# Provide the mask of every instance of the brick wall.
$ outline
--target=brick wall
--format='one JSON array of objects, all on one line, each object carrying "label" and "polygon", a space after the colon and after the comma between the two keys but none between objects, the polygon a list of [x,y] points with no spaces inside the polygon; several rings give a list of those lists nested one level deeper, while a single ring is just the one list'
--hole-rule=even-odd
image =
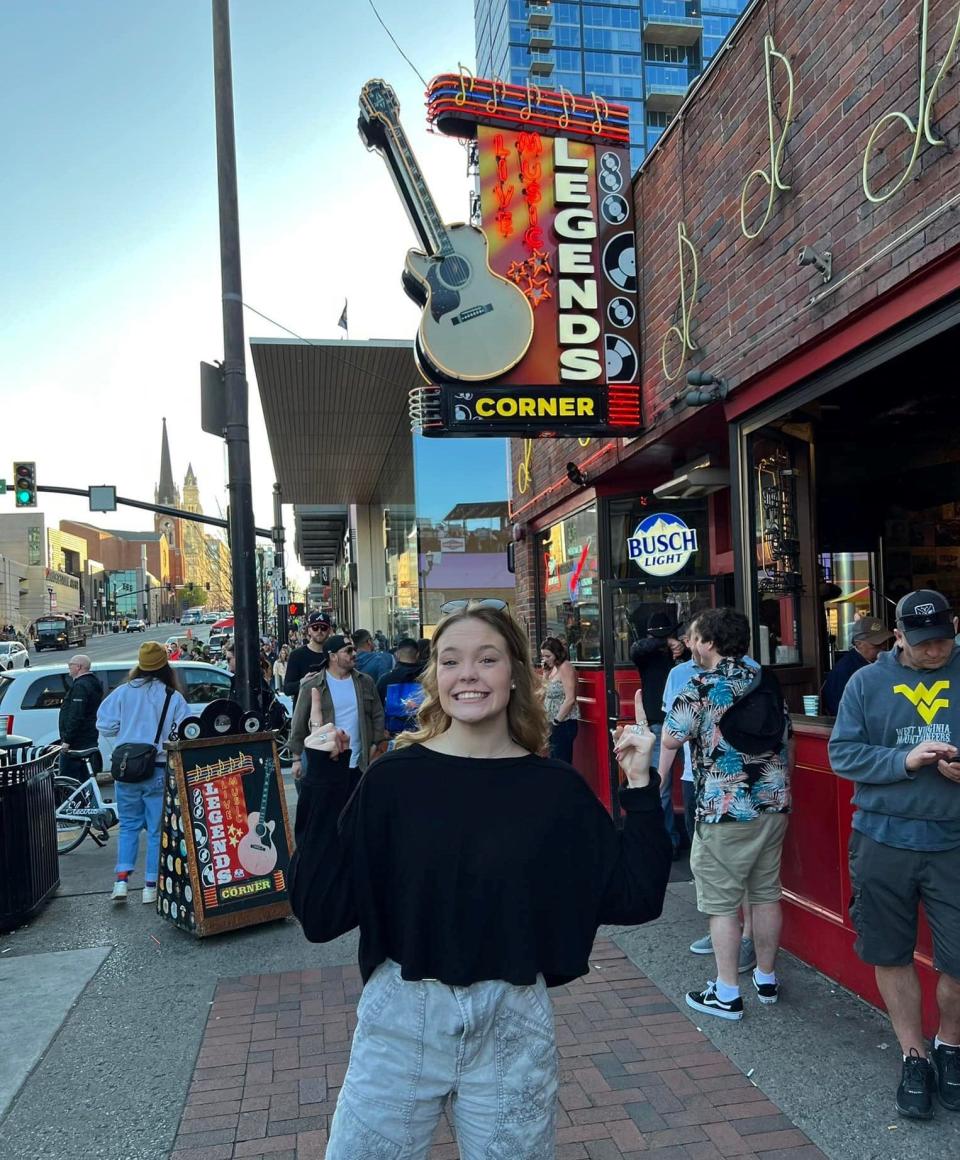
[{"label": "brick wall", "polygon": [[[681,426],[694,414],[675,405],[688,371],[699,367],[727,379],[734,393],[764,375],[789,355],[824,338],[960,246],[960,205],[915,228],[960,190],[960,89],[956,68],[941,81],[931,115],[932,135],[945,139],[948,147],[934,147],[923,138],[913,176],[899,192],[878,206],[870,203],[861,184],[864,150],[872,128],[884,114],[900,111],[917,120],[919,0],[768,0],[753,11],[634,181],[642,296],[643,388],[647,433],[640,439],[599,458],[596,470],[616,465],[670,435],[674,445],[683,446]],[[749,171],[770,166],[763,42],[767,32],[792,64],[796,87],[793,121],[787,136],[780,176],[792,188],[780,193],[762,236],[748,241],[740,227],[740,194]],[[604,446],[600,440],[583,449],[575,440],[539,440],[534,443],[531,484],[525,495],[516,494],[516,466],[522,456],[522,441],[514,440],[514,517],[523,524],[544,514],[578,491],[564,480],[567,461],[582,462]],[[675,382],[668,382],[661,365],[661,346],[668,328],[678,321],[679,285],[677,223],[682,220],[699,256],[699,283],[690,332],[696,346]],[[870,168],[871,187],[882,192],[897,181],[907,165],[914,142],[904,124],[887,122]],[[946,54],[957,17],[956,5],[937,0],[930,4],[927,63],[927,92]],[[812,266],[798,267],[797,252],[804,244],[833,252],[833,280],[826,288]],[[787,75],[778,62],[773,71],[774,92],[781,116],[786,107]],[[528,571],[518,566],[518,600],[530,600]],[[748,206],[755,210],[767,193],[758,180]],[[810,303],[817,291],[833,289],[822,301]],[[678,360],[676,344],[670,350],[672,370]]]}]

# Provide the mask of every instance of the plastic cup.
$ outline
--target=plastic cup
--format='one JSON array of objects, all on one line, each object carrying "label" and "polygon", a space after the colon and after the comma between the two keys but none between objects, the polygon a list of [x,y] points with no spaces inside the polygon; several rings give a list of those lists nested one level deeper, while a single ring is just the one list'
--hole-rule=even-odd
[{"label": "plastic cup", "polygon": [[802,699],[803,703],[804,714],[810,716],[819,716],[819,695],[813,695],[804,695]]}]

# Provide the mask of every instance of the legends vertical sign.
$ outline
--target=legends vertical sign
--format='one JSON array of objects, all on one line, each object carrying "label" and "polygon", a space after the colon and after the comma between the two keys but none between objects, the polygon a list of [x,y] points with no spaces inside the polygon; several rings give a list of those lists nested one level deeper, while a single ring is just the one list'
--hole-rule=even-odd
[{"label": "legends vertical sign", "polygon": [[[426,435],[637,435],[641,430],[638,282],[629,154],[629,109],[590,97],[449,74],[435,78],[428,89],[428,118],[442,133],[477,139],[480,214],[489,270],[521,291],[533,314],[533,335],[521,357],[503,361],[504,371],[485,379],[467,375],[448,362],[449,375],[436,374],[420,359],[421,370],[432,385],[411,392],[411,420]],[[436,285],[458,295],[467,299],[472,276],[462,261],[455,266],[441,246]],[[498,307],[492,296],[489,305],[478,304],[470,315],[483,312],[485,332],[496,347]],[[424,181],[408,160],[397,184],[423,199]],[[439,317],[433,327],[442,334],[444,323]],[[471,247],[454,239],[464,255]],[[430,230],[422,230],[427,250]]]}]

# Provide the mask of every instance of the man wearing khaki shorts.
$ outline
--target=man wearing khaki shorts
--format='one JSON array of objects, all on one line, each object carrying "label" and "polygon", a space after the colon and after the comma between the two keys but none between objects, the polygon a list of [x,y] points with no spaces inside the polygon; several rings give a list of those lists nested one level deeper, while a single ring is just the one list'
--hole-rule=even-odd
[{"label": "man wearing khaki shorts", "polygon": [[[695,787],[695,832],[690,861],[696,884],[698,909],[709,917],[711,938],[717,963],[717,979],[686,995],[686,1003],[696,1010],[730,1020],[741,1020],[744,1009],[737,978],[741,937],[738,909],[745,898],[752,907],[757,966],[751,978],[761,1004],[777,1003],[780,989],[774,969],[781,928],[780,862],[789,809],[789,715],[776,683],[743,661],[749,642],[749,623],[742,613],[727,608],[704,611],[691,625],[688,643],[695,662],[701,670],[677,697],[663,727],[662,746],[676,750],[690,741]],[[736,712],[737,727],[724,736],[723,718],[749,696],[753,699]]]}]

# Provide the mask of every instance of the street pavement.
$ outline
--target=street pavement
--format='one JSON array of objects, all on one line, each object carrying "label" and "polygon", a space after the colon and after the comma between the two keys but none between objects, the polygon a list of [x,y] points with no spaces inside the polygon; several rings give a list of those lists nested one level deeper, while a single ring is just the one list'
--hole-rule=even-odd
[{"label": "street pavement", "polygon": [[[306,943],[295,920],[285,920],[199,941],[166,923],[138,900],[143,875],[133,875],[130,901],[121,907],[109,902],[115,845],[115,834],[105,849],[88,842],[61,860],[61,891],[32,923],[0,938],[0,1141],[2,1160],[73,1160],[79,1156],[115,1160],[167,1160],[176,1142],[201,1130],[196,1095],[219,1081],[209,1079],[214,1012],[236,1006],[238,988],[260,1002],[277,988],[290,990],[290,1003],[316,1020],[318,970],[356,967],[355,934],[320,947]],[[767,1009],[748,999],[746,1016],[740,1025],[696,1015],[683,1005],[683,993],[707,978],[713,961],[688,954],[688,944],[703,932],[685,862],[676,864],[663,917],[653,924],[605,931],[638,969],[638,987],[662,991],[653,1021],[669,1022],[672,1036],[685,1019],[702,1030],[694,1050],[717,1048],[720,1070],[772,1104],[770,1130],[739,1124],[752,1138],[707,1125],[696,1094],[675,1093],[688,1107],[662,1112],[666,1127],[646,1122],[639,1101],[610,1107],[611,1134],[615,1116],[640,1117],[641,1144],[611,1150],[616,1139],[569,1136],[557,1158],[638,1156],[641,1150],[659,1151],[664,1160],[710,1160],[729,1155],[785,1160],[804,1155],[794,1136],[779,1136],[785,1118],[832,1160],[955,1160],[960,1154],[960,1116],[940,1111],[931,1124],[899,1120],[892,1107],[900,1062],[889,1024],[878,1012],[790,956],[780,958],[783,1001]],[[648,1090],[649,1073],[669,1044],[641,1052],[639,1061],[619,1064],[596,1051],[611,1036],[596,1023],[576,1024],[567,1011],[565,1032],[581,1038],[567,1048],[589,1057],[600,1068],[608,1093],[580,1093],[598,1106],[567,1109],[573,1125],[606,1121],[603,1109],[627,1083]],[[262,1116],[264,1138],[211,1147],[179,1150],[177,1160],[258,1155],[284,1142],[278,1157],[321,1156],[316,1137],[305,1131],[301,1150],[288,1149],[285,1121],[274,1119],[292,1098],[279,1090]],[[255,1051],[241,1072],[266,1070]],[[688,1074],[703,1094],[711,1090],[696,1073]],[[285,787],[292,812],[296,799],[287,775]],[[679,1065],[671,1046],[670,1083]],[[569,1003],[583,1003],[571,987]],[[638,1024],[634,1039],[649,1033]]]},{"label": "street pavement", "polygon": [[[112,661],[129,659],[133,663],[136,659],[139,647],[144,641],[152,640],[164,643],[170,636],[184,636],[188,630],[175,623],[149,626],[143,633],[111,633],[88,637],[86,646],[82,649],[73,650],[86,652],[93,661]],[[31,665],[61,662],[65,665],[72,652],[53,653],[46,651],[39,654],[31,653]],[[194,638],[206,641],[210,633],[210,625],[191,626],[190,632]]]}]

